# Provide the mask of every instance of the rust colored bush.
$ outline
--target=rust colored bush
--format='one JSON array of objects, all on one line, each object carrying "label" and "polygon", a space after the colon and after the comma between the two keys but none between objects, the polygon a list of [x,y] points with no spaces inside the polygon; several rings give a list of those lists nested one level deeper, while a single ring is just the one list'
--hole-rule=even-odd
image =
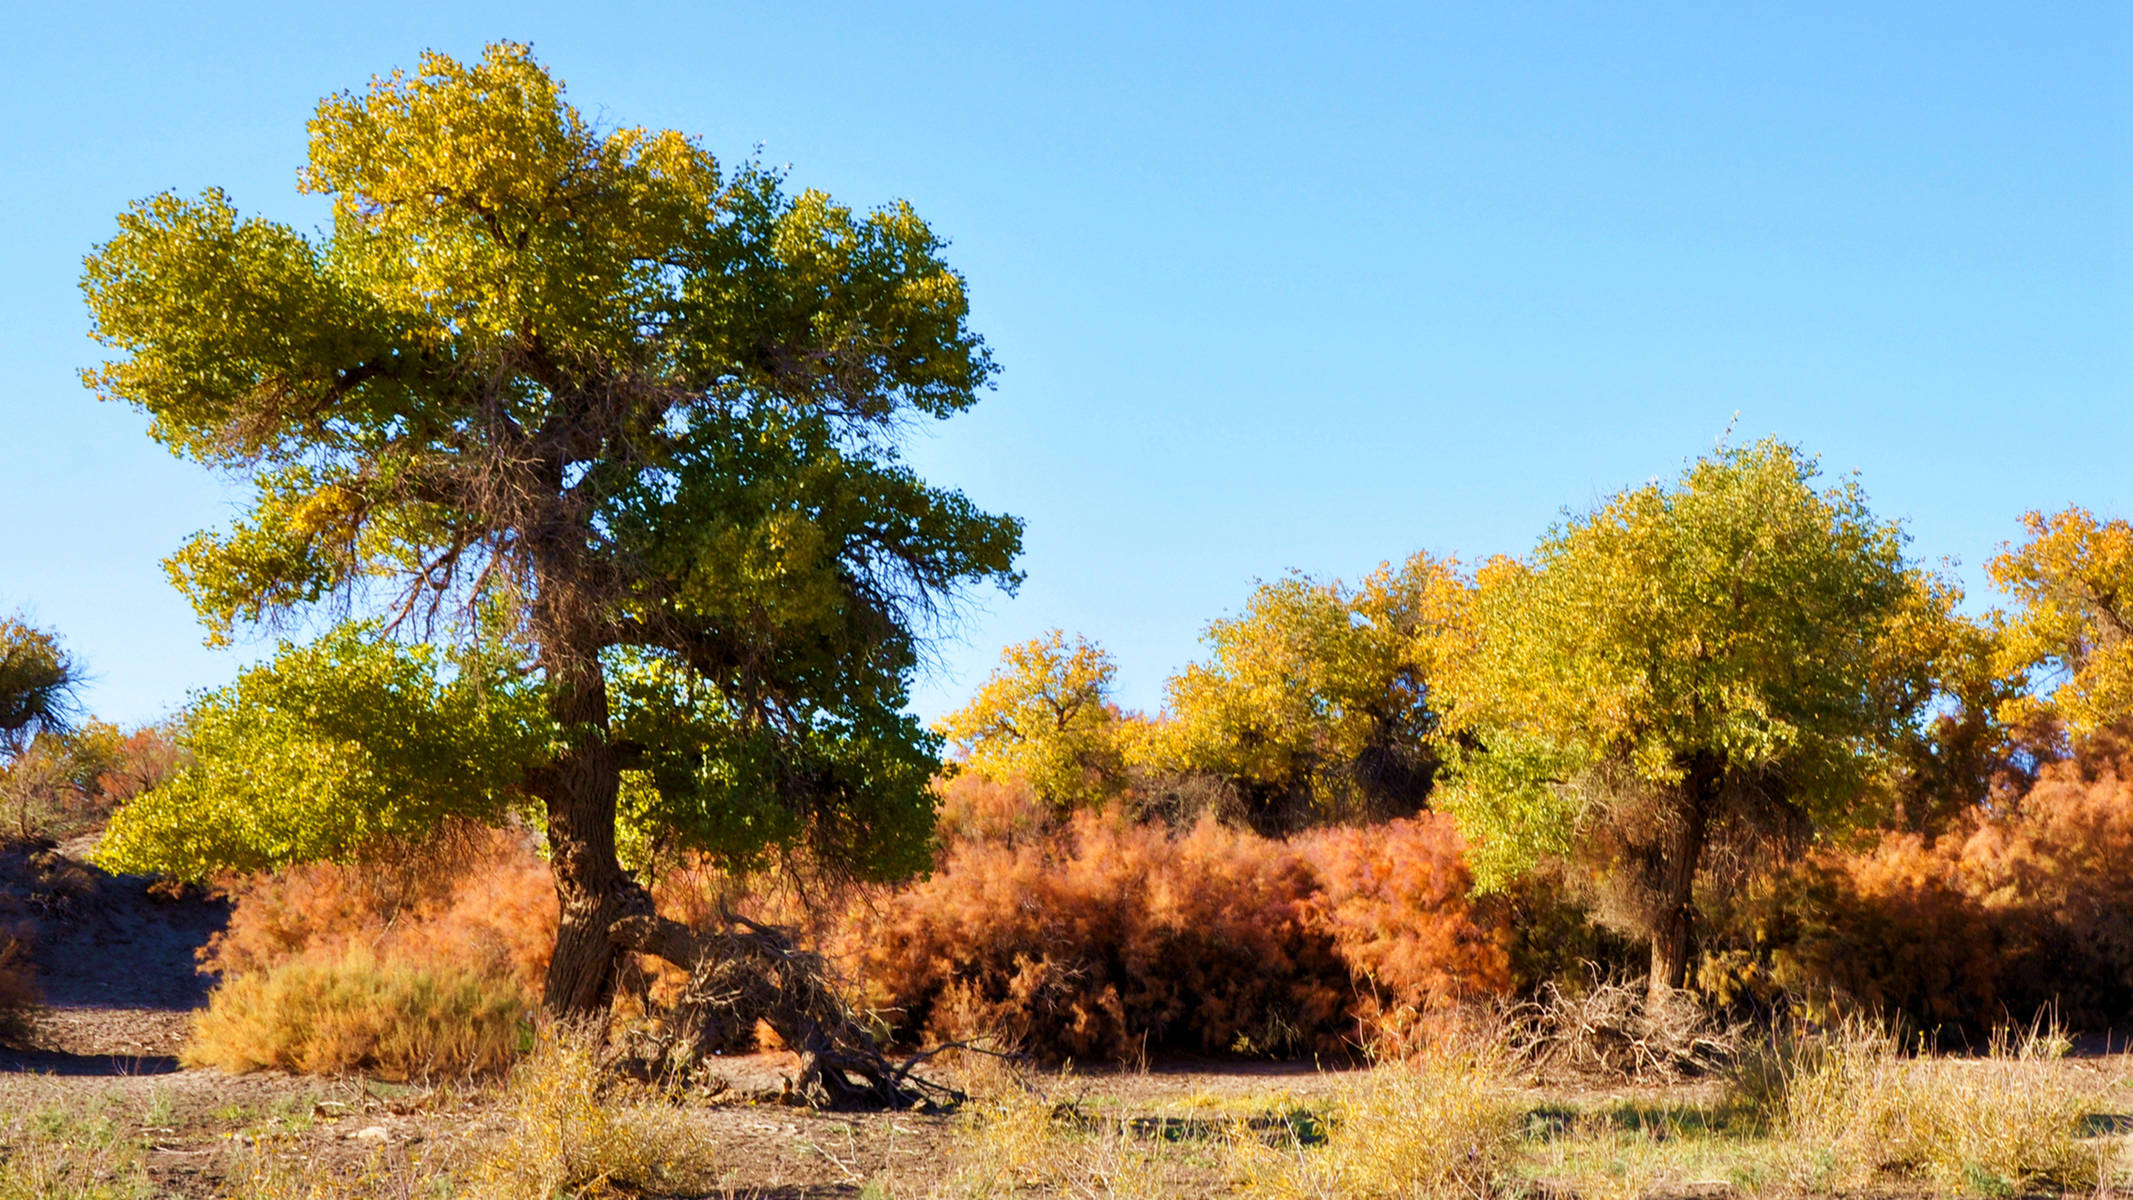
[{"label": "rust colored bush", "polygon": [[1465,997],[1506,992],[1511,986],[1506,928],[1475,921],[1466,901],[1472,881],[1465,862],[1465,846],[1451,821],[1435,814],[1365,827],[1338,828],[1309,836],[1298,847],[1320,875],[1320,916],[1349,970],[1371,985],[1354,1005],[1358,1017],[1394,1032],[1445,1014]]},{"label": "rust colored bush", "polygon": [[893,1013],[905,1037],[953,1040],[994,1033],[1045,1057],[1126,1059],[1148,1050],[1279,1053],[1352,1050],[1364,1028],[1404,1006],[1410,1012],[1439,1012],[1459,997],[1501,990],[1509,981],[1504,951],[1468,907],[1457,839],[1434,817],[1286,843],[1203,820],[1184,832],[1129,821],[1114,813],[1084,814],[1050,838],[951,841],[935,874],[857,914],[843,936],[871,1002]]},{"label": "rust colored bush", "polygon": [[264,972],[297,961],[335,962],[360,951],[389,966],[450,968],[510,980],[529,997],[538,995],[557,927],[557,903],[549,868],[536,854],[527,830],[462,824],[451,826],[420,842],[381,845],[355,864],[312,864],[248,878],[228,889],[235,903],[229,925],[203,952],[203,968],[228,977]]},{"label": "rust colored bush", "polygon": [[1055,828],[1056,810],[1041,799],[1027,781],[1018,776],[997,782],[969,769],[935,782],[934,789],[938,801],[936,828],[939,839],[948,844],[971,841],[1011,842],[1045,834]]},{"label": "rust colored bush", "polygon": [[1892,833],[1864,852],[1820,854],[1782,884],[1766,902],[1766,935],[1775,946],[1778,977],[1789,986],[1904,1015],[1922,1026],[1976,1033],[2050,1009],[2069,1023],[2096,1028],[2120,1023],[2133,1013],[2133,822],[2133,760],[2123,738],[2104,735],[2067,760],[2046,765],[2028,791],[1999,813],[1974,813],[1938,838]]}]

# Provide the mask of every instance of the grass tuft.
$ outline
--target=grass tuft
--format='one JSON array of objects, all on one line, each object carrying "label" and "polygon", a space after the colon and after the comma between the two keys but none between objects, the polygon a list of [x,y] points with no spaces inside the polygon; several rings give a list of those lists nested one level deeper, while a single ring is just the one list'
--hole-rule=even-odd
[{"label": "grass tuft", "polygon": [[1503,1191],[1512,1155],[1527,1114],[1493,1064],[1484,1058],[1470,1055],[1379,1067],[1361,1075],[1335,1099],[1323,1122],[1323,1141],[1314,1145],[1294,1138],[1272,1146],[1245,1135],[1233,1139],[1231,1151],[1243,1195],[1278,1200],[1425,1200],[1440,1197],[1475,1198]]},{"label": "grass tuft", "polygon": [[268,1067],[306,1074],[361,1072],[392,1080],[458,1076],[501,1069],[512,1060],[520,1044],[525,1002],[519,990],[489,974],[447,967],[421,968],[381,963],[366,953],[352,952],[330,962],[294,961],[264,971],[232,977],[215,990],[182,1054],[185,1064],[242,1072]]},{"label": "grass tuft", "polygon": [[2056,1031],[2038,1028],[2020,1035],[1998,1034],[1986,1055],[1975,1058],[1905,1058],[1889,1034],[1855,1022],[1804,1048],[1784,1082],[1782,1131],[1804,1152],[1811,1186],[1864,1186],[1893,1178],[1922,1182],[1941,1195],[2013,1196],[2043,1191],[2088,1191],[2098,1186],[2101,1165],[2095,1151],[2078,1143],[2083,1119],[2100,1099],[2096,1088],[2071,1084],[2066,1073],[2050,1069],[2068,1044]]},{"label": "grass tuft", "polygon": [[513,1070],[505,1091],[512,1127],[478,1166],[472,1196],[514,1200],[580,1195],[694,1192],[712,1186],[713,1161],[708,1137],[691,1123],[685,1110],[652,1093],[628,1092],[621,1086],[603,1096],[593,1038],[565,1028],[545,1031],[532,1052]]}]

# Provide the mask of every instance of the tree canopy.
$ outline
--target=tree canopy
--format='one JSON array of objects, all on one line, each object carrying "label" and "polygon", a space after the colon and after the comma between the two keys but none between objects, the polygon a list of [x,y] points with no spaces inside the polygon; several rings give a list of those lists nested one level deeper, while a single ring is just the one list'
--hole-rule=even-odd
[{"label": "tree canopy", "polygon": [[1263,831],[1288,831],[1316,821],[1407,815],[1423,806],[1439,760],[1433,741],[1440,723],[1431,681],[1442,640],[1465,619],[1466,586],[1454,565],[1419,553],[1397,568],[1385,565],[1352,588],[1293,575],[1258,587],[1239,616],[1212,622],[1204,635],[1212,658],[1186,667],[1168,686],[1168,719],[1147,729],[1137,754],[1152,767],[1220,776],[1241,791],[1250,820]]},{"label": "tree canopy", "polygon": [[968,704],[940,721],[939,730],[967,767],[999,782],[1018,775],[1056,809],[1065,810],[1094,803],[1120,787],[1124,769],[1119,738],[1121,717],[1110,696],[1116,665],[1102,647],[1079,636],[1069,642],[1063,631],[1055,630],[1044,636],[1003,650],[1001,663]]},{"label": "tree canopy", "polygon": [[[1994,582],[2022,606],[2007,622],[1999,650],[1999,666],[2014,671],[2045,670],[2049,689],[2040,706],[2063,719],[2076,733],[2087,735],[2133,714],[2133,524],[2123,519],[2100,521],[2084,508],[2072,507],[2051,516],[2032,511],[2023,518],[2028,537],[2021,545],[2007,547],[1987,565]],[[2017,719],[2041,704],[2037,697],[2026,693],[2009,701],[2007,716]]]},{"label": "tree canopy", "polygon": [[1874,518],[1855,479],[1816,491],[1814,462],[1789,446],[1769,441],[1720,450],[1690,465],[1676,483],[1633,489],[1555,528],[1525,561],[1497,560],[1478,573],[1474,636],[1444,679],[1454,718],[1480,748],[1462,756],[1459,784],[1444,798],[1476,846],[1482,877],[1500,879],[1545,853],[1583,857],[1609,893],[1601,912],[1651,941],[1654,990],[1683,984],[1697,874],[1712,844],[1760,836],[1780,839],[1857,820],[1867,781],[1908,734],[1932,690],[1933,663],[1952,594],[1905,560],[1901,528]]},{"label": "tree canopy", "polygon": [[74,696],[79,683],[79,669],[54,635],[16,618],[0,618],[0,754],[12,755],[21,751],[39,732],[55,732],[65,728],[74,710]]},{"label": "tree canopy", "polygon": [[[286,737],[290,771],[316,773],[328,805],[371,814],[328,824],[352,835],[420,814],[421,802],[385,815],[354,757],[304,758],[340,738],[387,762],[457,744],[479,786],[514,789],[543,808],[563,915],[546,998],[556,1011],[591,1011],[605,998],[618,945],[655,949],[660,927],[615,854],[618,799],[625,770],[654,789],[638,809],[682,837],[715,846],[759,836],[820,836],[831,855],[910,861],[926,833],[926,769],[936,743],[902,708],[925,622],[964,587],[985,580],[1012,587],[1020,524],[926,483],[898,459],[900,428],[967,409],[995,372],[939,239],[906,204],[860,215],[751,162],[727,170],[691,138],[672,131],[594,128],[523,46],[498,43],[472,64],[437,54],[318,106],[300,188],[332,199],[332,227],[318,238],[238,211],[221,191],[140,201],[87,260],[83,282],[98,338],[113,356],[86,379],[102,397],[138,406],[173,451],[255,482],[251,510],[228,528],[198,534],[168,565],[218,640],[242,626],[336,607],[372,618],[370,640],[435,641],[458,659],[496,663],[499,682],[410,653],[363,659],[351,641],[317,651],[354,661],[422,735],[379,749],[392,723],[294,705],[307,650],[202,706],[198,773],[162,803],[210,805],[216,760],[256,752],[233,713],[272,711],[261,737]],[[460,740],[516,694],[535,696],[536,726]],[[329,853],[345,839],[315,828],[289,838],[286,853]]]}]

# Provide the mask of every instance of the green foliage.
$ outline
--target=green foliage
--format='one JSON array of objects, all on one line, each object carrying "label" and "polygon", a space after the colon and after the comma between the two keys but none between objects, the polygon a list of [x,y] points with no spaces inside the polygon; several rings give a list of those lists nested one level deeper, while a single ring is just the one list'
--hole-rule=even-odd
[{"label": "green foliage", "polygon": [[[240,213],[221,191],[138,202],[87,261],[83,285],[107,362],[84,377],[101,396],[145,410],[154,436],[184,456],[255,479],[256,503],[231,527],[198,535],[167,564],[217,641],[245,626],[338,597],[403,635],[453,628],[495,662],[496,689],[423,674],[433,660],[337,640],[201,705],[192,742],[202,765],[128,817],[116,858],[190,873],[340,853],[362,839],[496,802],[513,787],[546,805],[569,922],[608,920],[624,885],[613,849],[618,811],[638,824],[622,840],[645,854],[668,842],[742,857],[795,839],[864,875],[920,865],[932,801],[925,785],[936,742],[902,712],[924,621],[972,582],[1012,584],[1021,526],[921,480],[899,460],[895,434],[915,416],[947,417],[971,405],[995,371],[938,237],[903,203],[861,215],[750,161],[726,170],[691,137],[636,127],[597,131],[523,46],[500,42],[469,64],[439,54],[319,105],[300,186],[332,200],[332,229],[320,238]],[[376,709],[334,703],[303,679],[349,669]],[[565,1006],[593,1006],[604,966],[577,962]],[[609,943],[595,930],[564,939],[596,957]],[[496,724],[460,692],[512,709]],[[539,737],[520,702],[548,711]]]},{"label": "green foliage", "polygon": [[2057,680],[2044,703],[2025,694],[2008,699],[2002,714],[2016,721],[2039,709],[2064,720],[2077,733],[2086,735],[2133,714],[2133,524],[2123,519],[2100,521],[2083,508],[2071,507],[2049,517],[2034,511],[2023,517],[2029,537],[2020,547],[2008,547],[1987,565],[1994,582],[2023,606],[2006,624],[1995,664],[2007,671],[2026,672],[2040,668],[2053,673]]},{"label": "green foliage", "polygon": [[64,730],[79,677],[78,669],[53,635],[15,618],[0,618],[0,753],[18,753],[27,738],[42,730]]},{"label": "green foliage", "polygon": [[999,784],[1020,776],[1058,810],[1090,805],[1122,788],[1124,767],[1119,744],[1121,716],[1110,698],[1116,666],[1102,647],[1077,636],[1070,645],[1062,631],[1054,630],[1046,636],[1003,650],[1001,664],[967,705],[941,720],[938,727],[967,768]]},{"label": "green foliage", "polygon": [[937,739],[883,697],[856,698],[839,712],[821,710],[776,728],[753,720],[704,679],[664,657],[620,662],[609,671],[618,735],[642,751],[642,766],[624,777],[619,830],[641,864],[651,862],[663,851],[701,851],[736,871],[756,867],[764,855],[804,844],[823,862],[862,879],[896,879],[924,869],[930,860],[934,801],[928,785],[938,766]]},{"label": "green foliage", "polygon": [[1680,974],[1690,889],[1709,841],[1761,837],[1784,838],[1863,821],[1896,749],[1911,735],[1949,645],[1952,592],[1905,562],[1901,529],[1873,518],[1854,479],[1817,492],[1815,464],[1790,446],[1768,440],[1743,448],[1727,448],[1690,465],[1676,485],[1635,488],[1550,532],[1528,561],[1497,560],[1479,572],[1474,635],[1445,679],[1455,719],[1484,751],[1465,755],[1457,786],[1443,799],[1478,850],[1478,876],[1494,884],[1569,846],[1614,890],[1599,914],[1640,935],[1669,929],[1670,949],[1654,940],[1655,974]]},{"label": "green foliage", "polygon": [[452,663],[434,648],[377,642],[358,626],[343,626],[312,645],[285,645],[270,663],[248,670],[230,687],[197,697],[178,735],[191,764],[119,810],[98,848],[98,861],[111,870],[157,872],[195,881],[223,871],[251,871],[322,859],[346,859],[380,837],[417,835],[448,815],[494,819],[518,793],[524,764],[540,761],[551,737],[537,693],[493,661],[467,655]]},{"label": "green foliage", "polygon": [[1151,727],[1136,754],[1147,765],[1174,772],[1202,772],[1228,779],[1245,795],[1256,823],[1268,828],[1292,828],[1316,820],[1395,815],[1421,807],[1438,763],[1432,740],[1440,724],[1432,680],[1443,639],[1463,622],[1468,592],[1454,565],[1417,554],[1397,570],[1385,566],[1353,588],[1296,575],[1258,587],[1239,617],[1211,622],[1205,637],[1213,660],[1191,666],[1169,683],[1169,721]]}]

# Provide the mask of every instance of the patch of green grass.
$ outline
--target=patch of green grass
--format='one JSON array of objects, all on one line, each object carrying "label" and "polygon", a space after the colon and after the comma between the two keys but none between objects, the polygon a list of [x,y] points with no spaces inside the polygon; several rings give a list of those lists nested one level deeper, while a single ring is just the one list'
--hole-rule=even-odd
[{"label": "patch of green grass", "polygon": [[89,1112],[58,1105],[33,1110],[12,1120],[0,1119],[0,1200],[145,1200],[156,1193],[143,1164],[142,1146],[125,1123],[115,1118],[106,1103]]}]

